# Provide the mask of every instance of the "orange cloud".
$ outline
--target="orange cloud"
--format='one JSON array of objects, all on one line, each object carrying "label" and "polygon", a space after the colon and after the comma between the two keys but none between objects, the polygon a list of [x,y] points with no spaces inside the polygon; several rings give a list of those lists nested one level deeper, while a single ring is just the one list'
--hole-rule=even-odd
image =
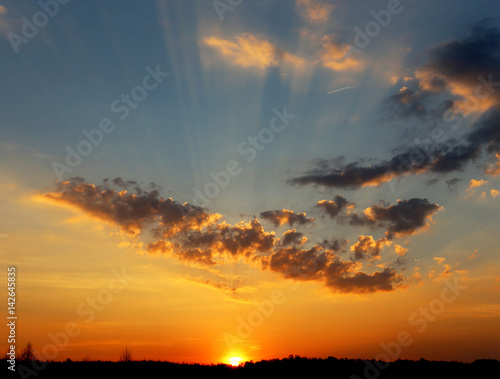
[{"label": "orange cloud", "polygon": [[286,209],[281,210],[277,210],[265,211],[260,213],[260,217],[269,221],[273,223],[277,227],[282,225],[286,223],[290,226],[293,226],[294,224],[303,225],[311,224],[314,220],[314,218],[307,218],[305,213],[295,213],[294,211]]},{"label": "orange cloud", "polygon": [[395,251],[399,256],[404,256],[408,250],[408,248],[405,248],[397,244],[394,245]]},{"label": "orange cloud", "polygon": [[233,64],[245,68],[254,68],[264,70],[273,67],[279,67],[298,68],[302,67],[305,63],[304,59],[280,49],[268,41],[261,39],[251,34],[242,34],[236,37],[236,42],[226,40],[216,37],[209,37],[204,39],[205,44],[217,50],[223,56],[229,60]]},{"label": "orange cloud", "polygon": [[302,11],[301,14],[311,22],[320,23],[324,22],[328,20],[335,6],[331,4],[326,4],[322,2],[315,0],[297,0],[296,3],[297,7]]},{"label": "orange cloud", "polygon": [[486,174],[494,176],[500,174],[500,153],[496,153],[496,160],[498,160],[494,163],[490,164],[486,171]]},{"label": "orange cloud", "polygon": [[[148,190],[142,190],[137,182],[119,179],[106,180],[100,185],[93,185],[80,178],[72,178],[67,181],[57,183],[54,191],[44,195],[45,199],[74,206],[91,216],[111,224],[122,231],[142,240],[138,244],[120,243],[121,248],[130,246],[149,253],[159,253],[176,259],[186,264],[202,267],[209,272],[215,272],[214,266],[236,261],[257,265],[262,269],[280,273],[282,277],[297,280],[314,280],[320,282],[333,291],[344,293],[367,293],[379,291],[391,291],[399,287],[403,277],[390,267],[381,267],[381,271],[361,272],[362,264],[351,260],[342,260],[336,253],[343,248],[340,240],[324,241],[308,249],[302,249],[308,238],[294,229],[285,232],[279,241],[273,232],[266,232],[257,219],[230,224],[222,220],[220,215],[208,213],[206,209],[186,203],[182,204],[161,197],[153,183]],[[371,260],[378,259],[382,248],[392,243],[386,237],[376,241],[370,236],[360,236],[359,241],[351,248],[360,260],[368,255]],[[299,214],[285,209],[281,211],[269,211],[269,219],[278,226],[286,223],[304,225],[313,221],[303,213]],[[209,281],[203,280],[199,282],[227,291],[233,291],[228,286]]]},{"label": "orange cloud", "polygon": [[477,180],[473,179],[469,181],[468,189],[469,191],[473,189],[474,188],[481,186],[488,183],[486,180]]},{"label": "orange cloud", "polygon": [[334,36],[330,35],[331,36],[325,36],[322,50],[320,54],[320,59],[323,66],[335,71],[356,70],[360,70],[363,68],[363,64],[361,60],[356,58],[350,51],[349,53],[350,47],[347,45],[342,45],[334,40]]},{"label": "orange cloud", "polygon": [[499,191],[495,189],[491,189],[491,193],[490,191],[492,197],[495,198],[500,195],[500,191]]},{"label": "orange cloud", "polygon": [[419,85],[422,90],[434,92],[439,92],[443,90],[447,90],[452,94],[462,98],[454,102],[454,111],[467,115],[473,112],[479,112],[483,113],[491,107],[498,103],[498,99],[493,96],[481,97],[480,99],[477,94],[478,82],[461,81],[461,78],[451,78],[430,67],[426,67],[415,72],[415,77],[420,81]]},{"label": "orange cloud", "polygon": [[389,246],[393,243],[386,238],[381,238],[378,240],[374,240],[373,236],[364,236],[362,235],[358,237],[358,241],[349,248],[354,254],[354,259],[359,260],[364,259],[369,255],[371,260],[379,259],[381,251],[384,247]]}]

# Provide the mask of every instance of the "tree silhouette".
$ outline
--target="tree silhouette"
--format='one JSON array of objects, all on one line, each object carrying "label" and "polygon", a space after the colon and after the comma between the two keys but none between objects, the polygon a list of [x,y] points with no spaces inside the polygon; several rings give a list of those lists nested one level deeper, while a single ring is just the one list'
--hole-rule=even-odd
[{"label": "tree silhouette", "polygon": [[132,360],[132,355],[131,351],[127,348],[125,348],[122,352],[120,356],[119,362],[131,362]]},{"label": "tree silhouette", "polygon": [[24,348],[21,352],[19,358],[20,361],[31,361],[35,360],[36,357],[34,348],[31,342],[28,342]]}]

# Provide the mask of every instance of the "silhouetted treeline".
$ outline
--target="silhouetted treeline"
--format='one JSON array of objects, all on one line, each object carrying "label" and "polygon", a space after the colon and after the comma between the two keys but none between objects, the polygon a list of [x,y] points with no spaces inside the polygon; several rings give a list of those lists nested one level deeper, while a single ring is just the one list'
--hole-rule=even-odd
[{"label": "silhouetted treeline", "polygon": [[[99,361],[74,362],[69,360],[65,362],[49,362],[40,370],[35,370],[37,375],[29,370],[42,367],[42,363],[17,362],[16,368],[20,369],[24,365],[23,376],[20,372],[12,373],[4,368],[9,373],[9,377],[26,378],[74,379],[123,378],[175,378],[190,377],[194,375],[213,375],[216,379],[237,377],[250,378],[275,376],[282,377],[301,375],[305,377],[318,376],[329,378],[368,379],[378,379],[403,378],[407,379],[456,378],[470,378],[491,377],[493,372],[496,376],[500,371],[500,361],[489,359],[476,360],[472,363],[441,361],[430,361],[422,359],[417,361],[407,360],[399,360],[391,363],[371,360],[351,359],[339,359],[332,357],[326,359],[308,358],[290,356],[287,358],[248,362],[239,367],[233,367],[222,364],[215,365],[183,364],[155,361],[109,362]],[[4,367],[8,366],[4,359]]]}]

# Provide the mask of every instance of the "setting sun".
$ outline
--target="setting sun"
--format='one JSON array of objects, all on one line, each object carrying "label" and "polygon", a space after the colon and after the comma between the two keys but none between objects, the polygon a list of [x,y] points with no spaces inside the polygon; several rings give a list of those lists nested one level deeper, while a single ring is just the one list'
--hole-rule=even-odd
[{"label": "setting sun", "polygon": [[232,357],[228,359],[228,361],[230,365],[235,367],[239,366],[242,362],[242,359],[239,357]]}]

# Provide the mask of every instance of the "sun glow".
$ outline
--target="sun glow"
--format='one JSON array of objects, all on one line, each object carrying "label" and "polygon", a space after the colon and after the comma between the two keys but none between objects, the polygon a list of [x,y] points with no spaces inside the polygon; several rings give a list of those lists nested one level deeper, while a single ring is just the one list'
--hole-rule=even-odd
[{"label": "sun glow", "polygon": [[243,360],[239,357],[232,357],[228,359],[228,363],[232,366],[235,367],[239,366],[242,362]]}]

